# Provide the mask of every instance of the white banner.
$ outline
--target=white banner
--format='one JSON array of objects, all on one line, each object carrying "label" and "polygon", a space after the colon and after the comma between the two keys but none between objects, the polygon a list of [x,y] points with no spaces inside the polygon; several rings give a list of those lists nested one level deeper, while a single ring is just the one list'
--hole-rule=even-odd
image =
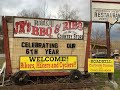
[{"label": "white banner", "polygon": [[64,39],[75,39],[82,40],[83,38],[83,22],[79,21],[64,21],[60,20],[44,19],[40,19],[24,18],[14,18],[14,37],[25,37],[40,38],[49,38]]},{"label": "white banner", "polygon": [[120,22],[120,4],[118,3],[111,3],[107,2],[109,3],[105,2],[92,2],[92,21],[99,21],[104,22],[108,22],[108,21],[111,17],[114,21],[116,18],[116,22],[118,18],[118,22]]}]

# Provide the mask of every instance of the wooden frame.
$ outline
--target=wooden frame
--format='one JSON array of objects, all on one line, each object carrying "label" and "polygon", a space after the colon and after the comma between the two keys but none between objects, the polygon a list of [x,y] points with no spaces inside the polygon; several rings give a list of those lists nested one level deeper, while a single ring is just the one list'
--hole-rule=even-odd
[{"label": "wooden frame", "polygon": [[88,69],[88,59],[90,55],[90,46],[91,34],[92,22],[93,21],[90,21],[88,29],[87,40],[86,52],[85,61],[84,69],[87,73]]},{"label": "wooden frame", "polygon": [[10,57],[9,44],[8,31],[6,19],[3,15],[2,20],[2,28],[4,35],[4,50],[6,62],[6,72],[7,76],[11,75],[12,72],[11,63]]}]

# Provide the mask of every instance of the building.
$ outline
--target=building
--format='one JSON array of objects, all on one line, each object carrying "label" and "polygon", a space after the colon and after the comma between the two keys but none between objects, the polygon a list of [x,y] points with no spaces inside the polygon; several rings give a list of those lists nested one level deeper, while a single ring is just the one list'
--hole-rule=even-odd
[{"label": "building", "polygon": [[116,49],[120,54],[120,41],[111,41],[111,52],[115,52]]}]

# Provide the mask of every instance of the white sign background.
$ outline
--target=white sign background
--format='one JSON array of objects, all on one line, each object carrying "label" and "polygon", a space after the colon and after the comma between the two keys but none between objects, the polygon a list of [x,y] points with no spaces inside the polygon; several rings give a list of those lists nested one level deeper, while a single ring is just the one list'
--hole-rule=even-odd
[{"label": "white sign background", "polygon": [[118,22],[120,22],[120,3],[107,3],[101,2],[103,3],[99,2],[92,2],[92,21],[108,22],[108,20],[109,18],[118,19]]},{"label": "white sign background", "polygon": [[[79,21],[75,21],[73,22],[77,22],[78,26],[77,24],[77,28],[73,29],[75,28],[70,28],[67,30],[63,30],[64,25],[63,24],[63,23],[68,22],[67,24],[70,24],[68,23],[73,21],[64,21],[48,19],[47,20],[43,19],[35,19],[29,18],[31,19],[27,18],[16,18],[18,17],[14,18],[14,37],[25,37],[40,38],[50,38],[65,39],[75,39],[82,40],[83,38],[83,22]],[[40,28],[40,27],[44,28],[48,28],[48,29],[47,33],[49,34],[44,35],[40,35],[40,31],[41,31],[39,28],[39,35],[33,35],[32,33],[32,29],[34,26]],[[17,28],[16,23],[22,22],[20,21],[26,22],[24,21],[31,23],[31,27],[30,27],[31,29],[28,33],[27,30],[27,24],[24,28],[25,32],[24,33],[18,32],[20,31],[20,27],[21,27],[19,24]],[[41,22],[45,22],[46,24],[47,25],[40,24]],[[38,21],[38,25],[35,24],[35,20]],[[18,30],[17,34],[16,32],[15,34],[15,30]],[[57,27],[59,28],[58,32],[56,28]],[[51,30],[52,28],[51,33],[49,29],[51,28]],[[59,26],[56,26],[57,25]]]}]

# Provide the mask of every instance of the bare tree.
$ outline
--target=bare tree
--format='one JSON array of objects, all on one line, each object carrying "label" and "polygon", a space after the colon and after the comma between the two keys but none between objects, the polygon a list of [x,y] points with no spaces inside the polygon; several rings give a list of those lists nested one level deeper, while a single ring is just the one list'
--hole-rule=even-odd
[{"label": "bare tree", "polygon": [[38,12],[33,10],[32,11],[30,10],[24,9],[16,15],[19,15],[17,16],[28,17],[37,17],[35,18],[41,17],[39,13]]},{"label": "bare tree", "polygon": [[80,17],[78,9],[71,8],[70,5],[66,4],[64,4],[64,5],[59,7],[58,14],[58,18],[68,20],[76,20],[80,19]]},{"label": "bare tree", "polygon": [[94,52],[96,47],[95,48],[96,44],[98,46],[105,46],[106,44],[106,37],[105,33],[106,35],[105,31],[97,29],[98,30],[93,30],[91,34],[91,44],[92,48],[91,46],[91,51]]},{"label": "bare tree", "polygon": [[48,6],[46,2],[46,0],[45,1],[41,0],[40,6],[33,9],[28,10],[30,9],[24,9],[17,14],[17,16],[27,17],[31,17],[40,18],[38,17],[42,18],[45,18],[47,16],[47,12]]},{"label": "bare tree", "polygon": [[48,10],[47,11],[48,7],[48,4],[47,6],[46,0],[43,2],[43,9],[41,9],[43,13],[44,17],[47,17],[47,14],[46,14]]},{"label": "bare tree", "polygon": [[91,42],[95,44],[101,44],[105,42],[103,42],[105,39],[105,32],[101,30],[94,30],[93,32],[92,30],[91,38]]}]

